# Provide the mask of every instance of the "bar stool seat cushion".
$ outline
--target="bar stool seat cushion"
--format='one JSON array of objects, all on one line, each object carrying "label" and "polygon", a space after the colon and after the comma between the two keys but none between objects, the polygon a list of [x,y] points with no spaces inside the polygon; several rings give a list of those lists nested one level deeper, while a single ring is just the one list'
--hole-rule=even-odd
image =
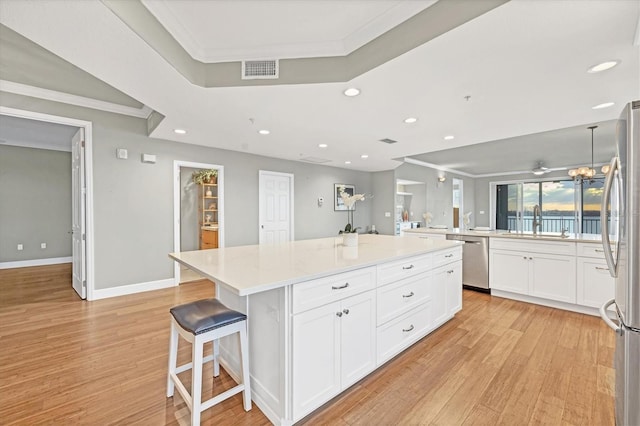
[{"label": "bar stool seat cushion", "polygon": [[242,321],[246,319],[246,315],[230,309],[215,298],[205,299],[173,307],[169,311],[181,328],[195,335],[201,334],[236,322]]}]

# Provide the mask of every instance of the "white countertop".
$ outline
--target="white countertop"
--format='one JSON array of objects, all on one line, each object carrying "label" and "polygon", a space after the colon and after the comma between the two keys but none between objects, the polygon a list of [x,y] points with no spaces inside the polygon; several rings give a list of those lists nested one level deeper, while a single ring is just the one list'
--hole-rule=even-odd
[{"label": "white countertop", "polygon": [[601,236],[598,234],[567,234],[568,238],[561,238],[559,233],[549,233],[545,232],[535,235],[531,232],[515,233],[509,233],[505,230],[478,231],[473,229],[466,230],[462,230],[458,228],[451,229],[429,228],[414,228],[404,230],[403,233],[424,234],[452,234],[459,235],[482,236],[496,238],[526,239],[552,241],[584,242],[593,243],[601,243]]},{"label": "white countertop", "polygon": [[272,246],[266,245],[255,245],[194,251],[168,254],[171,258],[217,283],[224,285],[241,296],[257,293],[312,279],[319,278],[337,273],[385,262],[448,248],[462,244],[454,241],[411,238],[381,235],[359,234],[359,247],[343,247],[342,236],[320,239],[294,241]]}]

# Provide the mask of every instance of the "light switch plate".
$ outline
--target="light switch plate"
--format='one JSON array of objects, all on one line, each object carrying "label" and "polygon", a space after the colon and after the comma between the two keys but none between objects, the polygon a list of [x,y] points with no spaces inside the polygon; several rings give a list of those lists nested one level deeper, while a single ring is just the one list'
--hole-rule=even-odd
[{"label": "light switch plate", "polygon": [[391,217],[391,213],[389,212],[385,212],[385,217]]},{"label": "light switch plate", "polygon": [[145,163],[152,163],[150,164],[156,163],[156,155],[148,154],[142,154],[142,162]]},{"label": "light switch plate", "polygon": [[116,150],[116,157],[119,159],[128,159],[128,151],[127,149],[119,148],[117,149]]}]

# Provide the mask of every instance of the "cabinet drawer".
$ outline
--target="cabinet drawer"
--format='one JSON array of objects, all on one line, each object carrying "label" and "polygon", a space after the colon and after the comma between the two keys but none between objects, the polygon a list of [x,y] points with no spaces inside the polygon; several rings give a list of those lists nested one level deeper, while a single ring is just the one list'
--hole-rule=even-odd
[{"label": "cabinet drawer", "polygon": [[431,272],[427,272],[381,287],[377,288],[377,325],[383,324],[419,305],[431,299],[430,289],[431,287]]},{"label": "cabinet drawer", "polygon": [[330,276],[293,285],[292,292],[292,298],[293,302],[292,311],[294,314],[332,302],[375,288],[375,277],[376,271],[375,267],[369,267]]},{"label": "cabinet drawer", "polygon": [[458,247],[455,247],[445,250],[438,252],[432,254],[433,258],[433,266],[434,268],[453,262],[457,261],[462,259],[462,246]]},{"label": "cabinet drawer", "polygon": [[382,326],[377,328],[377,360],[379,365],[391,358],[406,348],[425,335],[429,330],[431,326],[431,315],[430,311],[431,307],[431,302],[427,302],[410,311],[398,318]]},{"label": "cabinet drawer", "polygon": [[587,257],[600,259],[604,259],[604,250],[603,246],[601,242],[595,243],[577,243],[577,255],[581,257]]},{"label": "cabinet drawer", "polygon": [[431,255],[429,254],[406,258],[396,261],[390,262],[377,266],[378,270],[378,277],[379,285],[383,285],[392,282],[396,281],[428,271],[431,267]]},{"label": "cabinet drawer", "polygon": [[525,237],[517,238],[500,238],[491,238],[490,243],[490,248],[495,249],[512,250],[538,253],[576,255],[576,245],[574,242],[558,241],[536,240],[532,238]]}]

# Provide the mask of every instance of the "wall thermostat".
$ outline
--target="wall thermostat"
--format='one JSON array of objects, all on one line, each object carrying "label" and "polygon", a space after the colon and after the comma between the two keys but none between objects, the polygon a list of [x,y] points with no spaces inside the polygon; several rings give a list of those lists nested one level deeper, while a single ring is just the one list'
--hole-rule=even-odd
[{"label": "wall thermostat", "polygon": [[324,198],[322,197],[318,197],[317,203],[318,201],[318,206],[322,206],[324,202]]}]

